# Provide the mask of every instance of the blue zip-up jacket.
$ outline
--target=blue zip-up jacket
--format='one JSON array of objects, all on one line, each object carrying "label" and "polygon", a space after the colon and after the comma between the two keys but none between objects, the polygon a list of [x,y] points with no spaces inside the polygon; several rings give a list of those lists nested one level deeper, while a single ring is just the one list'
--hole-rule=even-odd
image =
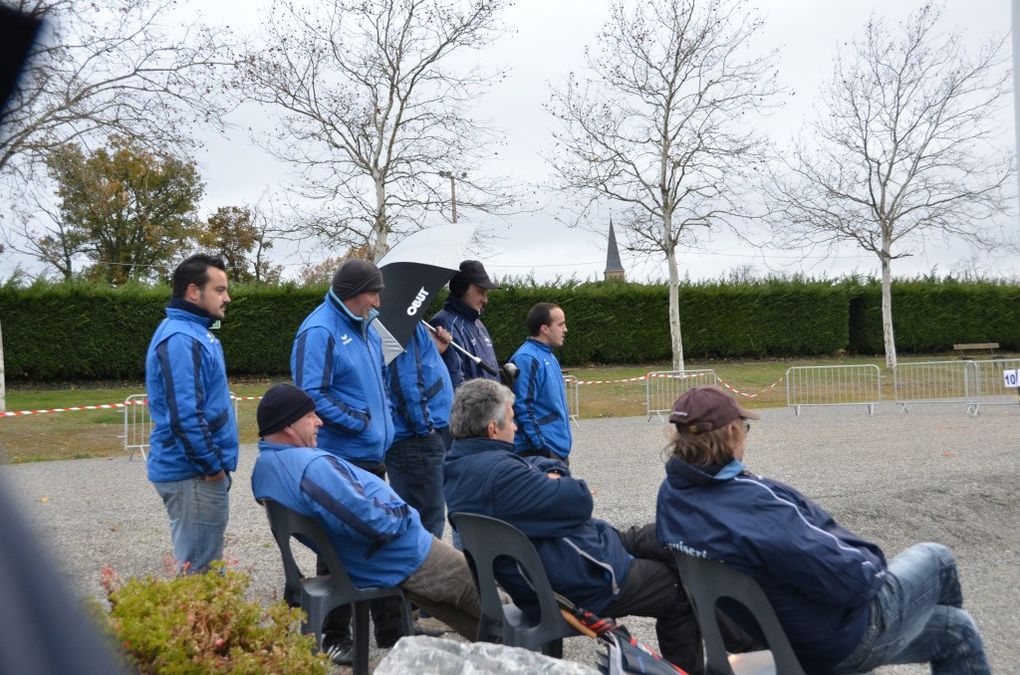
[{"label": "blue zip-up jacket", "polygon": [[422,525],[418,513],[401,499],[384,481],[327,451],[279,444],[262,440],[251,478],[253,494],[257,500],[271,499],[296,512],[315,519],[323,525],[353,583],[358,587],[397,586],[420,568],[431,549],[433,537]]},{"label": "blue zip-up jacket", "polygon": [[[395,433],[394,442],[416,436],[422,437],[448,426],[453,396],[453,389],[447,367],[428,330],[419,322],[404,352],[399,355],[389,364],[390,388]],[[446,352],[454,352],[453,348],[447,347]]]},{"label": "blue zip-up jacket", "polygon": [[515,394],[514,413],[518,427],[515,437],[515,451],[520,452],[538,450],[549,450],[561,457],[568,457],[572,446],[572,438],[566,394],[561,367],[550,346],[529,337],[510,359],[520,370],[513,388]]},{"label": "blue zip-up jacket", "polygon": [[665,545],[681,549],[687,553],[724,562],[752,576],[764,590],[805,672],[828,672],[852,652],[862,638],[870,620],[870,604],[886,578],[886,560],[880,548],[839,526],[827,512],[790,486],[745,472],[737,459],[714,473],[674,457],[666,464],[666,478],[659,490],[656,521],[658,538]]},{"label": "blue zip-up jacket", "polygon": [[381,462],[394,437],[393,422],[385,379],[381,340],[376,330],[370,325],[374,315],[367,320],[353,316],[330,289],[325,299],[304,321],[298,329],[291,355],[291,370],[295,385],[307,392],[314,402],[317,415],[322,419],[323,425],[318,434],[318,447],[349,460],[368,462]]},{"label": "blue zip-up jacket", "polygon": [[[514,453],[512,444],[489,438],[471,438],[454,440],[444,464],[444,493],[449,513],[465,512],[491,516],[512,524],[531,539],[541,558],[553,589],[581,607],[598,614],[613,601],[624,583],[633,558],[624,548],[618,531],[604,521],[592,518],[593,498],[585,482],[571,478],[569,469],[559,460],[536,457],[523,458]],[[539,614],[537,601],[514,563],[497,564],[496,574],[518,607],[537,620]],[[559,479],[548,478],[547,472],[559,472],[563,477]]]},{"label": "blue zip-up jacket", "polygon": [[237,466],[239,439],[226,373],[222,345],[209,329],[214,319],[195,305],[175,298],[166,309],[166,317],[159,325],[150,342],[146,358],[146,382],[148,403],[153,426],[150,435],[150,451],[147,462],[148,478],[154,482],[177,481],[201,475],[211,476],[222,470],[232,472]]},{"label": "blue zip-up jacket", "polygon": [[[450,332],[454,342],[498,371],[499,366],[490,334],[480,319],[480,313],[464,303],[458,298],[451,296],[444,302],[443,309],[433,316],[431,323],[434,327],[442,326]],[[456,390],[466,380],[484,378],[499,381],[498,375],[493,375],[483,370],[469,358],[461,356],[458,364],[459,368],[450,368],[451,381]]]}]

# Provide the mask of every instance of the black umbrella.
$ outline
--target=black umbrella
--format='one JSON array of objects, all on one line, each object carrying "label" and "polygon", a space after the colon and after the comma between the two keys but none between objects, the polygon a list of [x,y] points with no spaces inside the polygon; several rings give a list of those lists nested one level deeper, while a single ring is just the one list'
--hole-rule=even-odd
[{"label": "black umbrella", "polygon": [[413,334],[417,324],[441,288],[458,271],[474,232],[474,226],[462,224],[445,224],[426,229],[407,236],[390,249],[377,264],[383,275],[385,287],[380,294],[379,316],[375,325],[382,339],[384,357],[386,364],[401,353]]}]

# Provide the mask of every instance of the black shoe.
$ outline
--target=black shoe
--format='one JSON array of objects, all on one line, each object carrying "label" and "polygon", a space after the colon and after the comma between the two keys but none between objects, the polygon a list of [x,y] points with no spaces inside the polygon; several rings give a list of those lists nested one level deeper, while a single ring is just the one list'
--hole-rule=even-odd
[{"label": "black shoe", "polygon": [[331,659],[334,664],[342,666],[352,666],[354,661],[353,656],[353,642],[350,636],[325,634],[322,640],[322,651]]}]

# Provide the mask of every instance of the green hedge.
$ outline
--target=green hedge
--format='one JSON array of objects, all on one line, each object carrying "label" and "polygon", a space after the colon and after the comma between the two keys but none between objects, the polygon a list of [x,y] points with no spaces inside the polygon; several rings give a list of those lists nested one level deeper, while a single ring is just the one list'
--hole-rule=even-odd
[{"label": "green hedge", "polygon": [[[864,353],[882,353],[880,289],[876,282],[766,281],[736,284],[710,283],[682,285],[680,297],[685,354],[688,358],[726,358],[830,354],[846,349]],[[140,380],[144,374],[144,357],[150,336],[163,315],[169,289],[132,286],[116,289],[87,285],[40,285],[27,288],[0,288],[0,311],[7,379],[39,382],[102,379]],[[526,337],[524,317],[534,302],[549,301],[564,307],[570,332],[559,357],[566,366],[587,363],[640,363],[670,359],[667,286],[607,282],[545,286],[519,284],[492,291],[484,319],[494,339],[500,359],[507,359]],[[895,283],[893,298],[897,347],[901,353],[948,351],[954,342],[998,341],[1004,350],[1020,351],[1020,288],[1014,285],[922,280]],[[321,301],[326,287],[284,287],[232,286],[232,303],[219,334],[231,376],[286,376],[293,337],[302,319]],[[440,298],[424,316],[438,309]]]}]

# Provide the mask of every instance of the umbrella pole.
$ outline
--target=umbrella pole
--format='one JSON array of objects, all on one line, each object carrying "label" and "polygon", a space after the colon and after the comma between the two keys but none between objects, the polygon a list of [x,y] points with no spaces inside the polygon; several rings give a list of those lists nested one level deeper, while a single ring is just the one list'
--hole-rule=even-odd
[{"label": "umbrella pole", "polygon": [[[483,370],[492,375],[496,376],[500,375],[498,371],[483,361],[478,357],[472,354],[455,342],[452,341],[448,344],[453,347],[463,355],[467,357]],[[436,329],[423,319],[422,322],[433,334],[437,334]]]}]

